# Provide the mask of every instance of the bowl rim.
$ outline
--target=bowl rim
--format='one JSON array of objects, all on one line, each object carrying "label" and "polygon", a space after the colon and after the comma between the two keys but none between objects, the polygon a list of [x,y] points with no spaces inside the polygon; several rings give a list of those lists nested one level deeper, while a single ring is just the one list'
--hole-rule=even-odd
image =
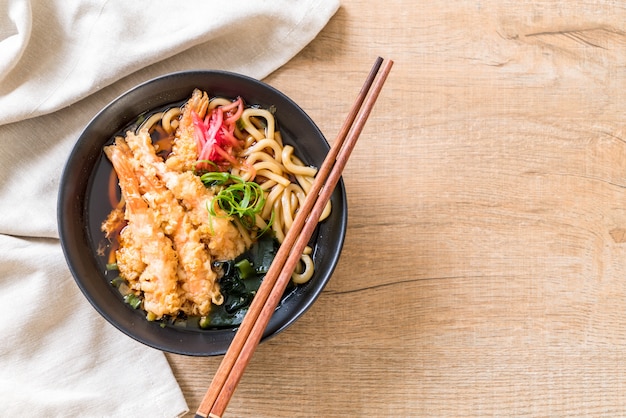
[{"label": "bowl rim", "polygon": [[[236,85],[253,86],[268,95],[298,117],[299,121],[307,124],[312,136],[319,140],[325,156],[330,147],[326,139],[315,123],[303,109],[281,91],[262,81],[242,74],[220,70],[188,70],[164,74],[136,85],[118,96],[101,109],[85,126],[68,156],[60,178],[57,205],[57,223],[60,240],[66,262],[73,277],[80,290],[97,312],[116,328],[128,336],[150,347],[172,353],[193,356],[210,356],[224,354],[237,329],[227,328],[212,332],[162,327],[157,323],[146,321],[144,316],[135,310],[136,315],[130,315],[122,309],[108,309],[106,301],[112,300],[100,281],[90,279],[98,262],[88,235],[86,204],[91,178],[100,154],[94,150],[100,149],[118,131],[135,119],[142,112],[132,113],[139,106],[146,107],[145,112],[158,107],[155,103],[160,102],[160,106],[176,101],[169,98],[168,94],[143,93],[165,89],[177,83],[186,86],[171,89],[175,91],[193,88],[201,79],[206,82],[198,87],[206,90],[205,86],[225,80],[235,80]],[[296,304],[287,299],[276,311],[263,336],[263,342],[286,329],[307,312],[320,295],[336,268],[345,239],[347,226],[347,199],[343,179],[339,179],[332,197],[336,219],[332,229],[327,233],[334,241],[332,247],[323,253],[327,269],[316,273],[315,280],[304,285],[309,286],[301,304]],[[293,315],[285,316],[286,308],[293,309]],[[118,292],[107,283],[111,292]],[[290,124],[280,120],[282,127]],[[91,257],[85,255],[86,251],[91,253]]]}]

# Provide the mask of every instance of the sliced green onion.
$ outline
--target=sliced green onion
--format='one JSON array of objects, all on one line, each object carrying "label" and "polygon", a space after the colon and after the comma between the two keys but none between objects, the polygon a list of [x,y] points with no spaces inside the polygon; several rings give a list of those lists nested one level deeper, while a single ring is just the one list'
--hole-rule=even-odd
[{"label": "sliced green onion", "polygon": [[117,263],[110,263],[106,264],[106,270],[110,271],[115,270],[119,270],[118,265]]},{"label": "sliced green onion", "polygon": [[225,172],[209,172],[200,176],[200,180],[202,181],[205,186],[209,186],[220,185],[226,183],[230,179],[231,175]]},{"label": "sliced green onion", "polygon": [[118,276],[116,277],[110,281],[111,285],[116,288],[118,288],[123,284],[125,284],[125,280],[122,277]]},{"label": "sliced green onion", "polygon": [[136,310],[141,304],[141,299],[133,293],[128,294],[124,296],[124,301]]},{"label": "sliced green onion", "polygon": [[245,126],[246,126],[244,121],[243,118],[239,118],[236,122],[236,124],[237,128],[241,131],[245,130]]},{"label": "sliced green onion", "polygon": [[195,175],[199,175],[201,171],[203,173],[207,171],[208,170],[197,170],[198,165],[201,164],[207,164],[211,165],[214,169],[218,169],[218,168],[217,164],[210,160],[209,160],[203,159],[205,160],[197,160],[194,166],[194,168],[193,172]]},{"label": "sliced green onion", "polygon": [[269,222],[267,222],[267,224],[258,234],[259,237],[263,235],[266,232],[271,229],[271,227],[274,221],[275,215],[275,211],[273,210],[272,209]]},{"label": "sliced green onion", "polygon": [[263,191],[257,183],[246,181],[240,177],[229,174],[229,180],[235,182],[220,191],[212,200],[208,207],[210,215],[217,217],[216,206],[225,212],[225,217],[229,217],[233,216],[237,217],[244,227],[251,230],[255,225],[255,218],[263,209],[266,199]]},{"label": "sliced green onion", "polygon": [[211,321],[209,317],[207,316],[202,316],[199,320],[198,324],[201,329],[207,329],[210,327],[211,323]]},{"label": "sliced green onion", "polygon": [[256,272],[251,263],[248,259],[242,259],[242,260],[236,263],[235,265],[237,268],[239,272],[239,276],[243,279],[247,279],[253,277],[254,277]]}]

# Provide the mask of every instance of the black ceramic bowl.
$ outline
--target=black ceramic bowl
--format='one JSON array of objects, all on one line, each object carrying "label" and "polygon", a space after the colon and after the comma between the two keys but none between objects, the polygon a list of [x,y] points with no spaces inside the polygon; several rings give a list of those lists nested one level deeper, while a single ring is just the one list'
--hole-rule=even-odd
[{"label": "black ceramic bowl", "polygon": [[[97,253],[102,237],[99,227],[105,215],[97,203],[106,192],[106,184],[95,175],[99,165],[108,163],[103,154],[103,146],[112,141],[114,135],[137,119],[138,115],[169,104],[183,101],[190,96],[194,88],[200,88],[214,95],[233,97],[242,96],[247,103],[275,108],[275,114],[284,142],[293,145],[297,153],[306,163],[319,167],[329,149],[329,145],[316,125],[299,106],[279,91],[260,81],[233,73],[217,71],[191,71],[170,74],[149,81],[134,88],[117,98],[94,117],[79,137],[70,155],[61,178],[58,203],[58,225],[61,242],[68,265],[80,289],[99,314],[127,335],[147,345],[164,351],[186,355],[207,356],[225,353],[234,336],[235,328],[209,329],[205,330],[166,326],[146,320],[143,311],[133,309],[125,303],[118,290],[112,286],[106,272],[106,258]],[[345,235],[347,220],[347,206],[343,182],[339,183],[331,199],[333,206],[332,215],[319,225],[313,237],[315,272],[311,280],[287,293],[271,319],[263,338],[267,339],[283,330],[305,313],[318,297],[330,278],[338,261]]]}]

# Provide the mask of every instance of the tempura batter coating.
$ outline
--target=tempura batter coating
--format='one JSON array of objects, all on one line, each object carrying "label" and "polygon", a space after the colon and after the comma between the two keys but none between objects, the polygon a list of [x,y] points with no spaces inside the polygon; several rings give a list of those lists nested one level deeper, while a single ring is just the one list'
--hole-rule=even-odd
[{"label": "tempura batter coating", "polygon": [[206,114],[209,102],[207,93],[195,88],[191,97],[184,106],[180,121],[172,147],[172,152],[166,162],[168,169],[177,172],[193,171],[198,157],[197,143],[195,137],[193,122],[193,112],[202,119]]},{"label": "tempura batter coating", "polygon": [[[128,223],[120,235],[120,247],[116,254],[120,274],[128,281],[131,289],[144,293],[144,308],[158,319],[165,315],[176,315],[180,312],[191,315],[207,315],[212,303],[218,305],[223,303],[216,272],[212,270],[212,261],[233,259],[245,251],[245,243],[236,227],[227,218],[217,217],[210,218],[207,208],[214,196],[191,170],[180,172],[172,169],[157,155],[147,129],[142,129],[137,133],[127,132],[126,137],[117,139],[115,144],[104,149],[113,163],[126,201],[126,210],[124,216]],[[170,295],[163,295],[163,288],[153,285],[159,281],[168,280]],[[117,222],[111,215],[103,225],[105,231]],[[157,292],[160,299],[150,296],[147,292]],[[156,253],[161,254],[166,260],[155,258]],[[137,212],[143,213],[143,217],[139,218]]]},{"label": "tempura batter coating", "polygon": [[144,297],[144,309],[158,318],[168,315],[177,314],[181,307],[181,302],[177,276],[178,258],[171,241],[159,227],[158,215],[153,211],[142,197],[136,173],[132,163],[132,156],[123,142],[118,140],[114,146],[105,147],[105,152],[112,163],[115,170],[118,174],[121,191],[126,204],[125,217],[128,223],[121,233],[120,243],[121,247],[118,253],[118,261],[120,268],[120,273],[126,276],[131,288],[142,292]]}]

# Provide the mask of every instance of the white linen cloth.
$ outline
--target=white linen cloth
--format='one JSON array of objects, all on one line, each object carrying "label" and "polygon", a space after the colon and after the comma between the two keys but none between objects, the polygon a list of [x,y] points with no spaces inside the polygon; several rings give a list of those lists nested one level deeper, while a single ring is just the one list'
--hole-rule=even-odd
[{"label": "white linen cloth", "polygon": [[129,338],[103,320],[81,294],[69,272],[58,241],[56,208],[59,179],[66,159],[82,128],[104,105],[134,85],[169,72],[192,69],[220,69],[238,72],[261,79],[289,60],[317,35],[339,7],[338,0],[199,1],[47,0],[0,0],[0,306],[4,314],[0,326],[0,415],[4,417],[40,416],[61,417],[177,417],[189,410],[164,355]]}]

